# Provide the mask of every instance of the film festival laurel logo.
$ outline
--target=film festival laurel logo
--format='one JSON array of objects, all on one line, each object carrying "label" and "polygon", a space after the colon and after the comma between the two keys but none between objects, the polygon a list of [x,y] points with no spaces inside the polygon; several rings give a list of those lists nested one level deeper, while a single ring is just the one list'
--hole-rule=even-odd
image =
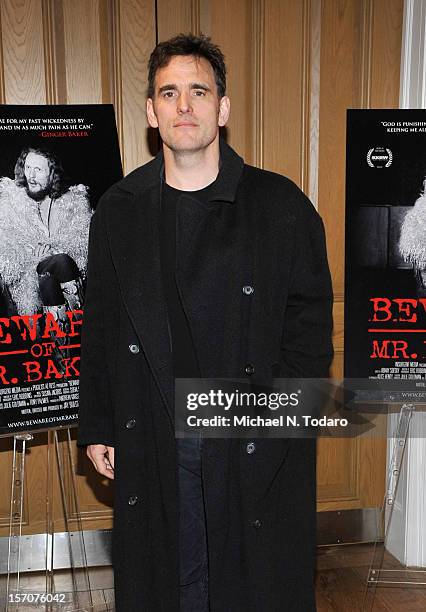
[{"label": "film festival laurel logo", "polygon": [[369,149],[366,157],[368,165],[372,168],[387,168],[391,166],[393,160],[393,156],[392,151],[388,148],[377,146]]}]

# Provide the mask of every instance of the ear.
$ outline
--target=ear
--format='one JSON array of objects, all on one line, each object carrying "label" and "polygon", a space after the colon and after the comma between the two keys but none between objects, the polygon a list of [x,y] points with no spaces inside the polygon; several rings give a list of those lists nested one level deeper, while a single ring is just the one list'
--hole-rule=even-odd
[{"label": "ear", "polygon": [[225,126],[228,120],[230,112],[230,100],[227,96],[223,96],[219,102],[219,106],[218,125],[221,127]]},{"label": "ear", "polygon": [[146,102],[146,112],[149,125],[153,128],[158,128],[158,123],[154,108],[153,101],[151,98],[148,98]]}]

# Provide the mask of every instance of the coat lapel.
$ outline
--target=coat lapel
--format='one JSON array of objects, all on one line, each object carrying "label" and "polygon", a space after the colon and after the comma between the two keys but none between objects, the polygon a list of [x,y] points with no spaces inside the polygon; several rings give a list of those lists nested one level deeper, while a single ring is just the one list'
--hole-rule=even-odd
[{"label": "coat lapel", "polygon": [[174,423],[173,408],[174,385],[171,349],[166,306],[163,291],[160,260],[159,226],[160,220],[159,173],[156,181],[151,181],[150,173],[142,173],[137,182],[133,181],[127,185],[123,182],[123,188],[118,189],[114,195],[117,200],[116,206],[109,207],[109,231],[111,250],[125,304],[148,363],[162,393],[171,422]]}]

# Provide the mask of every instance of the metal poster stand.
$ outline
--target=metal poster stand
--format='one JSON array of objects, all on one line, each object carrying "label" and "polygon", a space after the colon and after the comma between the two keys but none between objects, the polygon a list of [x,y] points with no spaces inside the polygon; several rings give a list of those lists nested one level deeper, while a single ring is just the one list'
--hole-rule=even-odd
[{"label": "metal poster stand", "polygon": [[379,518],[380,523],[378,533],[384,533],[383,542],[376,540],[366,583],[363,608],[365,612],[372,611],[377,588],[393,586],[395,587],[426,586],[426,570],[402,569],[389,569],[383,568],[384,558],[389,538],[392,519],[401,471],[402,464],[412,416],[415,409],[414,404],[403,404],[400,410],[395,435],[395,442],[388,471],[386,491]]},{"label": "metal poster stand", "polygon": [[[22,536],[24,497],[26,493],[24,489],[26,462],[31,460],[31,456],[27,454],[28,448],[34,439],[33,433],[15,434],[13,442],[13,459],[11,475],[11,488],[6,597],[6,612],[32,609],[30,610],[87,612],[97,609],[108,610],[106,603],[100,608],[93,603],[81,515],[78,502],[75,465],[72,450],[70,428],[51,429],[47,434],[47,486],[45,502],[46,512],[45,567],[43,573],[44,590],[25,587],[26,581],[22,574],[25,569],[22,564]],[[70,562],[71,587],[65,588],[55,584],[54,509],[58,505],[62,508],[67,536],[67,544]],[[54,486],[59,482],[60,502],[54,500]],[[70,531],[70,519],[76,520],[78,530]]]}]

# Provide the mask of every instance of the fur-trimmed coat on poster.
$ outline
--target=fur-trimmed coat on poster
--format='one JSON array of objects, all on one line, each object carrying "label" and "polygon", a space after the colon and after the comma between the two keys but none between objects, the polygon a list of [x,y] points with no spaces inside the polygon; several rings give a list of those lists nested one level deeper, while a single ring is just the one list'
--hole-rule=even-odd
[{"label": "fur-trimmed coat on poster", "polygon": [[399,242],[399,249],[406,262],[413,263],[416,268],[426,270],[426,194],[422,192],[422,195],[417,199],[413,208],[407,212],[402,223]]},{"label": "fur-trimmed coat on poster", "polygon": [[38,311],[42,305],[38,284],[37,266],[42,257],[36,255],[37,244],[49,244],[51,248],[49,254],[66,253],[75,261],[83,276],[87,265],[88,235],[92,213],[87,196],[87,188],[83,185],[73,185],[64,193],[52,201],[49,223],[49,228],[44,224],[39,213],[38,203],[28,195],[24,187],[17,186],[11,178],[3,177],[0,181],[0,277],[2,282],[6,284],[18,314],[32,314]]}]

